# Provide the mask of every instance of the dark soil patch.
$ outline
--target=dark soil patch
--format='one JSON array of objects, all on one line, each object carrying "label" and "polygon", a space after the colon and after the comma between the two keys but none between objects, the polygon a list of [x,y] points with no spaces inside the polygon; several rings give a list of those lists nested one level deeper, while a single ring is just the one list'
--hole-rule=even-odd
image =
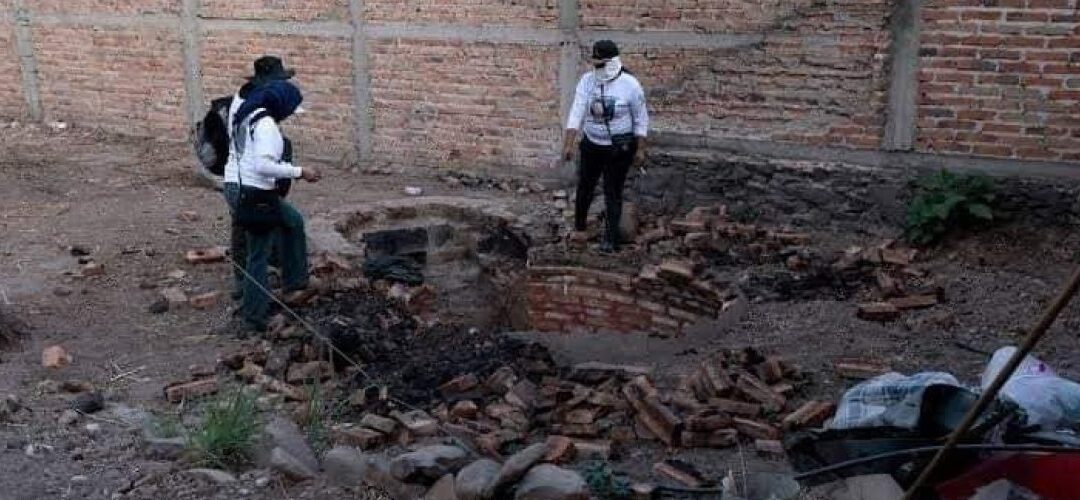
[{"label": "dark soil patch", "polygon": [[10,312],[0,309],[0,349],[6,349],[11,347],[18,343],[26,334],[27,330],[27,326]]},{"label": "dark soil patch", "polygon": [[[400,303],[387,298],[375,290],[363,289],[333,294],[322,299],[309,310],[308,318],[338,349],[363,366],[364,374],[358,374],[349,389],[353,391],[374,386],[386,388],[390,396],[412,405],[424,406],[438,398],[437,390],[440,385],[462,374],[473,373],[482,379],[503,366],[511,366],[519,372],[539,376],[550,370],[553,364],[546,350],[535,344],[528,344],[488,329],[471,328],[452,323],[427,326],[419,323]],[[339,369],[349,363],[339,354],[334,363]]]}]

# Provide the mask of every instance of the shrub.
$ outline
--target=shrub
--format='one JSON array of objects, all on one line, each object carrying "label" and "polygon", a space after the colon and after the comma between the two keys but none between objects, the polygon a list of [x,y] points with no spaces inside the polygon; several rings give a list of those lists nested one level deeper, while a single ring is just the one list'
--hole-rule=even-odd
[{"label": "shrub", "polygon": [[221,395],[210,403],[200,427],[192,434],[190,444],[194,459],[201,465],[219,468],[232,468],[250,461],[253,446],[260,427],[255,397],[238,388]]},{"label": "shrub", "polygon": [[915,195],[908,207],[905,228],[905,239],[913,243],[924,245],[935,243],[951,231],[957,228],[977,226],[994,220],[995,185],[991,179],[983,174],[957,175],[944,169],[936,173],[922,177],[916,181]]}]

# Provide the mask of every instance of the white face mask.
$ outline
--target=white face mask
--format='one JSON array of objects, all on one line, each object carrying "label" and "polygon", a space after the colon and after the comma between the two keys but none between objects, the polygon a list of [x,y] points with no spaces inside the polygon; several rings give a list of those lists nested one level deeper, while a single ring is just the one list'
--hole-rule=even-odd
[{"label": "white face mask", "polygon": [[597,77],[602,81],[609,81],[618,76],[622,69],[622,65],[618,55],[608,60],[603,67],[594,70]]}]

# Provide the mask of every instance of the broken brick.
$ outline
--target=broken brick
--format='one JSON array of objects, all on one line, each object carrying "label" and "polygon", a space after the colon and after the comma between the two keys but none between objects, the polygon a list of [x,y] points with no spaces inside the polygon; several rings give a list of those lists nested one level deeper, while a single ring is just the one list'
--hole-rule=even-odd
[{"label": "broken brick", "polygon": [[781,442],[778,440],[756,439],[754,444],[757,452],[761,454],[768,455],[782,456],[785,455],[785,450]]},{"label": "broken brick", "polygon": [[267,375],[262,375],[257,379],[256,383],[269,391],[281,394],[289,401],[308,401],[310,398],[308,393],[297,388],[282,381]]},{"label": "broken brick", "polygon": [[700,488],[706,484],[705,478],[691,465],[685,462],[674,459],[670,459],[655,464],[653,468],[654,472],[660,475],[667,477],[680,483],[689,488]]},{"label": "broken brick", "polygon": [[606,379],[614,378],[625,381],[640,376],[649,376],[652,372],[651,368],[629,365],[622,365],[594,362],[585,362],[574,365],[568,378],[573,381],[588,384],[596,384]]},{"label": "broken brick", "polygon": [[717,399],[708,399],[708,405],[720,411],[731,414],[751,417],[755,417],[761,413],[761,406],[756,404],[749,403],[728,399],[721,398]]},{"label": "broken brick", "polygon": [[938,299],[936,295],[932,294],[924,294],[920,295],[914,295],[889,299],[888,303],[900,311],[914,309],[919,309],[931,307],[938,304]]},{"label": "broken brick", "polygon": [[329,362],[323,361],[315,361],[307,363],[295,363],[290,366],[286,377],[286,381],[291,384],[301,384],[324,380],[330,377],[332,373],[332,367]]},{"label": "broken brick", "polygon": [[55,345],[45,348],[42,352],[42,366],[46,368],[59,368],[67,365],[71,363],[73,358],[62,346]]},{"label": "broken brick", "polygon": [[805,403],[795,411],[785,417],[782,421],[782,425],[784,429],[795,429],[820,426],[835,410],[835,406],[833,402],[815,401],[810,401]]},{"label": "broken brick", "polygon": [[595,423],[580,424],[568,423],[558,424],[552,426],[552,431],[569,436],[590,438],[597,437],[601,432],[600,426]]},{"label": "broken brick", "polygon": [[183,211],[177,214],[177,219],[183,222],[194,222],[198,221],[200,217],[198,213],[194,211]]},{"label": "broken brick", "polygon": [[734,429],[718,429],[710,432],[705,432],[683,431],[680,437],[680,445],[689,448],[727,448],[735,445],[738,441],[738,431]]},{"label": "broken brick", "polygon": [[762,380],[768,384],[773,384],[781,381],[784,376],[784,369],[782,361],[779,357],[773,356],[769,356],[759,367],[760,375]]},{"label": "broken brick", "polygon": [[736,386],[739,391],[748,397],[760,403],[768,411],[777,411],[782,410],[786,403],[786,399],[781,395],[774,392],[771,388],[756,377],[748,373],[743,372],[739,374],[738,381]]},{"label": "broken brick", "polygon": [[178,403],[185,400],[208,395],[216,393],[219,389],[219,381],[215,378],[210,378],[195,381],[170,385],[165,388],[165,394],[168,401],[172,403]]},{"label": "broken brick", "polygon": [[436,433],[438,429],[438,422],[421,410],[415,410],[408,412],[394,412],[391,416],[412,433],[418,436],[427,436]]},{"label": "broken brick", "polygon": [[775,393],[786,397],[791,395],[794,393],[795,389],[794,385],[785,382],[785,383],[774,384],[768,387]]},{"label": "broken brick", "polygon": [[735,428],[742,434],[755,439],[773,440],[780,439],[781,435],[780,430],[771,425],[753,420],[736,417],[733,420]]},{"label": "broken brick", "polygon": [[566,423],[573,424],[591,424],[595,422],[597,416],[597,412],[595,409],[587,408],[573,410],[567,413],[564,419]]},{"label": "broken brick", "polygon": [[888,302],[876,302],[874,303],[863,303],[858,306],[857,317],[864,320],[871,321],[879,321],[883,322],[896,320],[900,315],[900,310],[894,305]]},{"label": "broken brick", "polygon": [[779,232],[773,232],[769,234],[769,238],[784,245],[797,246],[803,246],[811,243],[811,235],[803,233]]},{"label": "broken brick", "polygon": [[563,464],[572,462],[575,459],[576,453],[575,441],[568,437],[567,436],[555,436],[548,436],[546,440],[547,452],[542,461],[558,464]]},{"label": "broken brick", "polygon": [[223,262],[226,256],[226,249],[223,247],[211,247],[211,248],[191,250],[187,251],[185,255],[185,260],[190,264],[205,264]]},{"label": "broken brick", "polygon": [[474,389],[479,386],[479,380],[475,374],[471,373],[454,378],[439,387],[439,390],[444,396],[466,393]]},{"label": "broken brick", "polygon": [[860,360],[855,361],[839,361],[834,364],[834,368],[838,374],[845,378],[861,380],[864,379],[869,379],[892,371],[891,367],[880,363]]},{"label": "broken brick", "polygon": [[712,238],[712,234],[707,232],[692,232],[686,234],[683,241],[685,246],[692,249],[706,249],[710,247]]},{"label": "broken brick", "polygon": [[189,299],[189,304],[196,309],[207,309],[217,304],[222,294],[215,291],[194,296]]},{"label": "broken brick", "polygon": [[885,263],[900,266],[906,266],[911,264],[917,254],[917,249],[880,248],[880,253],[881,261]]},{"label": "broken brick", "polygon": [[460,400],[450,409],[450,415],[459,419],[475,419],[478,413],[478,407],[473,401],[467,400]]},{"label": "broken brick", "polygon": [[493,393],[500,395],[506,394],[513,386],[517,380],[517,376],[512,368],[504,366],[496,370],[485,382],[485,387]]},{"label": "broken brick", "polygon": [[732,389],[735,385],[730,376],[723,368],[707,360],[702,363],[702,368],[707,391],[712,396],[725,396],[730,393]]},{"label": "broken brick", "polygon": [[81,276],[86,277],[100,276],[105,274],[105,269],[103,264],[98,263],[90,261],[81,268]]},{"label": "broken brick", "polygon": [[732,418],[727,414],[715,409],[706,409],[692,415],[687,419],[686,424],[687,429],[694,432],[711,432],[719,429],[731,427],[733,423]]},{"label": "broken brick", "polygon": [[883,297],[886,298],[894,297],[902,293],[901,288],[898,282],[883,271],[879,270],[876,274],[876,280]]},{"label": "broken brick", "polygon": [[704,220],[688,220],[685,219],[681,220],[672,220],[668,227],[674,232],[679,233],[700,233],[708,231],[708,226]]},{"label": "broken brick", "polygon": [[334,442],[359,448],[363,450],[371,450],[379,447],[386,443],[387,436],[380,432],[366,428],[337,428],[332,431]]},{"label": "broken brick", "polygon": [[690,283],[693,279],[695,274],[691,263],[687,261],[675,260],[667,260],[660,264],[658,271],[658,277],[665,280],[680,283]]}]

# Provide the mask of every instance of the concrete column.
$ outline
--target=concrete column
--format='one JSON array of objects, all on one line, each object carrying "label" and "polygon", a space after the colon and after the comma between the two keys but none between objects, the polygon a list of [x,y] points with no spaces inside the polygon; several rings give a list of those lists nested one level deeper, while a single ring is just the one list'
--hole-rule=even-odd
[{"label": "concrete column", "polygon": [[579,0],[559,0],[558,6],[559,12],[559,27],[562,34],[560,45],[559,76],[558,80],[560,100],[560,119],[563,125],[568,115],[577,81],[581,42],[580,37],[580,7]]},{"label": "concrete column", "polygon": [[24,0],[15,0],[14,4],[15,24],[14,30],[16,49],[19,60],[22,79],[22,91],[27,103],[27,107],[30,117],[36,121],[41,121],[44,115],[39,88],[39,78],[34,50],[31,20],[31,14],[25,4]]},{"label": "concrete column", "polygon": [[368,51],[368,43],[364,20],[364,0],[350,0],[349,5],[351,21],[354,104],[355,130],[354,146],[359,160],[364,162],[372,157],[373,143],[372,137],[374,130]]},{"label": "concrete column", "polygon": [[188,125],[192,126],[201,119],[205,112],[204,103],[204,92],[201,75],[201,49],[202,33],[199,17],[201,5],[201,0],[183,0],[180,23],[181,34],[183,38],[184,82]]},{"label": "concrete column", "polygon": [[890,53],[891,64],[889,75],[888,101],[886,114],[887,120],[884,130],[882,148],[889,151],[909,151],[913,149],[916,129],[921,13],[921,0],[897,0],[891,19],[891,27],[892,43]]}]

